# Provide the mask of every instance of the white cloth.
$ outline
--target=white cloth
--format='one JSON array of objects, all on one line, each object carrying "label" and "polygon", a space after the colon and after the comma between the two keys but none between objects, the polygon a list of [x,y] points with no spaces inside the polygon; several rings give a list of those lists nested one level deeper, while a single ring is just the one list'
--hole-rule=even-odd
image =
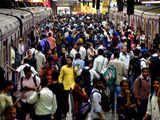
[{"label": "white cloth", "polygon": [[151,99],[150,96],[151,98],[151,95],[149,96],[147,110],[147,114],[151,115],[151,119],[154,120],[160,120],[160,112],[158,102],[158,98],[154,93]]},{"label": "white cloth", "polygon": [[23,43],[19,43],[18,46],[18,51],[20,55],[23,55],[24,51],[24,44]]},{"label": "white cloth", "polygon": [[86,50],[82,45],[79,50],[80,56],[81,54],[81,59],[84,60],[85,60],[86,56]]},{"label": "white cloth", "polygon": [[31,54],[35,54],[39,51],[34,48],[30,48],[32,49],[28,49],[33,53]]},{"label": "white cloth", "polygon": [[15,51],[13,47],[11,47],[10,50],[10,61],[11,65],[15,63]]},{"label": "white cloth", "polygon": [[96,72],[101,73],[104,68],[107,67],[108,59],[104,57],[101,55],[100,55],[96,57],[93,64],[93,68]]},{"label": "white cloth", "polygon": [[39,73],[42,66],[46,61],[46,59],[45,55],[41,52],[39,50],[38,54],[37,52],[35,56],[36,60],[37,68],[37,72]]},{"label": "white cloth", "polygon": [[148,67],[147,66],[147,60],[144,58],[142,58],[140,59],[141,63],[141,69]]},{"label": "white cloth", "polygon": [[73,48],[70,53],[70,56],[73,57],[74,60],[77,53],[78,53],[76,49]]},{"label": "white cloth", "polygon": [[33,104],[34,102],[35,104],[35,114],[38,115],[52,115],[56,112],[57,108],[57,103],[55,94],[53,94],[53,92],[48,88],[42,88],[42,89],[39,94],[38,96],[37,92],[35,92],[29,97],[28,102],[29,103]]},{"label": "white cloth", "polygon": [[30,67],[29,66],[31,67],[31,70],[34,75],[38,74],[34,68],[35,67],[30,66],[29,64],[22,64],[24,65],[20,65],[16,70],[19,74],[20,72],[20,79],[21,77],[25,77],[25,75],[23,70],[26,66]]},{"label": "white cloth", "polygon": [[99,79],[100,77],[100,76],[94,69],[90,69],[89,71],[90,73],[91,85],[93,85],[93,79],[96,79],[94,78]]},{"label": "white cloth", "polygon": [[119,60],[123,62],[125,66],[126,70],[128,70],[130,59],[130,57],[127,52],[126,55],[122,52],[120,54]]},{"label": "white cloth", "polygon": [[102,108],[100,104],[101,102],[101,95],[99,90],[95,88],[94,87],[91,93],[92,94],[91,97],[91,112],[97,112],[95,113],[99,112],[102,112]]}]

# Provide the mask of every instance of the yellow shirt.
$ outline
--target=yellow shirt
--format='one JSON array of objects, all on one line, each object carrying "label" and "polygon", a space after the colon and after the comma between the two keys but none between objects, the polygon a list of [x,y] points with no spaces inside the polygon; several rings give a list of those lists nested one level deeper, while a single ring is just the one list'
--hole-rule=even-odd
[{"label": "yellow shirt", "polygon": [[[63,83],[64,87],[64,90],[69,90],[74,88],[75,84],[74,76],[76,76],[74,74],[73,67],[69,67],[66,65],[64,65],[61,69],[59,78],[59,82],[62,83]],[[77,69],[75,68],[76,73],[77,73]]]}]

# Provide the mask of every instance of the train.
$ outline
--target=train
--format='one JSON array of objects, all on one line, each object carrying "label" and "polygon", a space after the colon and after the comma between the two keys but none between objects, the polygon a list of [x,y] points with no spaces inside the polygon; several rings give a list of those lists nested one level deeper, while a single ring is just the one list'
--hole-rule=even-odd
[{"label": "train", "polygon": [[42,24],[47,23],[48,20],[52,19],[52,17],[53,13],[52,8],[45,7],[40,5],[41,6],[33,6],[30,4],[27,5],[29,6],[17,7],[0,8],[0,66],[4,68],[6,68],[6,64],[12,64],[10,63],[11,55],[11,45],[13,42],[15,46],[18,47],[18,39],[20,38],[24,38],[28,36],[36,26]]}]

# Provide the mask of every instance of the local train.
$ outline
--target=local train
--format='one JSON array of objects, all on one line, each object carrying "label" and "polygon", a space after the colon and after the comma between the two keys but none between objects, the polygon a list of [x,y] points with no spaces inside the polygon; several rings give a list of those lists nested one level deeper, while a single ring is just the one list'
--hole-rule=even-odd
[{"label": "local train", "polygon": [[31,34],[32,29],[37,25],[42,23],[46,23],[48,20],[52,18],[53,13],[51,8],[39,6],[37,7],[33,7],[29,6],[31,7],[7,8],[0,8],[0,66],[4,68],[5,68],[6,64],[10,64],[10,51],[11,53],[10,49],[12,42],[18,47],[18,40],[21,36],[23,38],[30,34]]}]

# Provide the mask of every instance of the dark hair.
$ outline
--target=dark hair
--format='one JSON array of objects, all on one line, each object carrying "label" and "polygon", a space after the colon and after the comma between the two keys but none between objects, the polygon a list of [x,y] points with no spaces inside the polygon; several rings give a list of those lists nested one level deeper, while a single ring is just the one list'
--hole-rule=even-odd
[{"label": "dark hair", "polygon": [[139,56],[140,52],[140,50],[139,49],[135,49],[134,52],[134,56]]},{"label": "dark hair", "polygon": [[4,114],[6,116],[9,114],[11,113],[7,113],[11,110],[16,109],[16,107],[14,106],[9,106],[5,109]]},{"label": "dark hair", "polygon": [[13,86],[13,82],[9,81],[5,81],[3,87],[5,89],[9,86]]},{"label": "dark hair", "polygon": [[53,35],[50,33],[48,33],[48,36],[51,37]]},{"label": "dark hair", "polygon": [[42,51],[42,46],[39,44],[37,47],[38,52],[39,51]]},{"label": "dark hair", "polygon": [[129,82],[125,80],[122,80],[120,83],[120,87],[122,87],[124,83],[128,83],[129,85]]},{"label": "dark hair", "polygon": [[160,77],[157,77],[153,80],[156,81],[160,82]]},{"label": "dark hair", "polygon": [[30,59],[24,59],[24,64],[27,63],[31,62],[28,60]]},{"label": "dark hair", "polygon": [[69,56],[65,57],[69,59],[72,61],[73,61],[73,57]]},{"label": "dark hair", "polygon": [[81,57],[80,53],[77,53],[75,58],[78,59],[82,58]]},{"label": "dark hair", "polygon": [[99,55],[103,55],[104,52],[103,49],[99,49],[98,52]]},{"label": "dark hair", "polygon": [[141,71],[144,72],[145,70],[149,70],[149,68],[148,67],[144,67],[144,69],[143,67]]},{"label": "dark hair", "polygon": [[25,72],[23,73],[31,72],[31,67],[29,66],[25,66],[23,70]]},{"label": "dark hair", "polygon": [[48,85],[48,79],[45,77],[41,79],[41,86],[43,87]]}]

